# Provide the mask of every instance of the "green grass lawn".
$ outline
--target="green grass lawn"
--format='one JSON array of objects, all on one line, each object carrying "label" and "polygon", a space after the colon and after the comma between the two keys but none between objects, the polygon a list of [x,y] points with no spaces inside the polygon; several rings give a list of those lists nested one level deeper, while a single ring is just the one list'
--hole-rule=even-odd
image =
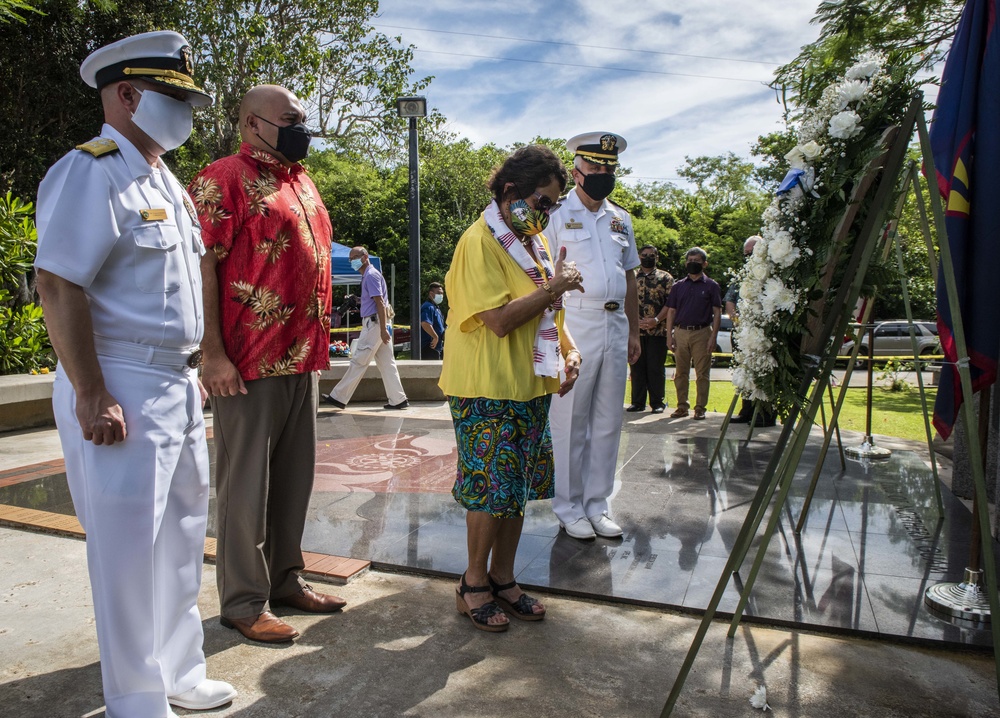
[{"label": "green grass lawn", "polygon": [[[874,388],[873,395],[872,432],[877,434],[921,441],[926,441],[922,407],[918,390],[915,386],[908,391],[893,392],[880,388]],[[866,424],[866,388],[853,388],[848,390],[840,417],[841,429],[864,432]],[[712,381],[707,410],[725,414],[728,410],[735,391],[731,382]],[[672,381],[668,378],[666,385],[666,399],[671,407],[676,406],[676,396]],[[925,387],[929,410],[932,411],[936,393],[936,387]],[[695,390],[692,372],[690,395],[692,399]],[[626,403],[630,402],[630,385],[626,392]],[[839,388],[834,388],[834,397],[838,396]],[[829,400],[825,407],[829,416]]]}]

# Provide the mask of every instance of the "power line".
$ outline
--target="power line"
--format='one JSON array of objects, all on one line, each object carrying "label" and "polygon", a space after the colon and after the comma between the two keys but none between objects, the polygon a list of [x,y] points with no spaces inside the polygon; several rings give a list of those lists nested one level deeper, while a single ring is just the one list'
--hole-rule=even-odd
[{"label": "power line", "polygon": [[415,52],[501,61],[519,62],[550,65],[612,71],[685,77],[704,79],[711,79],[766,84],[764,80],[705,75],[689,73],[684,73],[626,68],[597,66],[572,63],[516,58],[477,55],[462,53],[426,50],[416,47]]},{"label": "power line", "polygon": [[655,55],[687,58],[716,60],[766,65],[772,68],[776,63],[772,62],[735,58],[689,54],[661,51],[643,50],[626,48],[590,45],[548,40],[540,40],[507,36],[462,32],[375,23],[374,27],[436,33],[481,38],[486,38],[562,46],[586,49],[595,49],[650,54]]}]

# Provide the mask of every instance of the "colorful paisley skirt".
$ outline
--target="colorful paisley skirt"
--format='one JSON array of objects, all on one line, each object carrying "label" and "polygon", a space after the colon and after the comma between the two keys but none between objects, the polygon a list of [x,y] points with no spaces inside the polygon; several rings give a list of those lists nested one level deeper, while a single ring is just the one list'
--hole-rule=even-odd
[{"label": "colorful paisley skirt", "polygon": [[525,402],[479,398],[448,397],[458,446],[458,466],[455,485],[452,492],[455,500],[468,510],[486,512],[497,518],[515,518],[524,516],[526,500],[551,499],[554,493],[554,473],[552,443],[548,415],[552,395],[545,395]]}]

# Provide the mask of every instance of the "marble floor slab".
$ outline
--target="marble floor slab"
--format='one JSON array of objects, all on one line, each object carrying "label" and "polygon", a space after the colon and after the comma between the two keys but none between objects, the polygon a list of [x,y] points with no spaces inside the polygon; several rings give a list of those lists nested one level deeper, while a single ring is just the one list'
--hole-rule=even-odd
[{"label": "marble floor slab", "polygon": [[[832,450],[819,471],[817,487],[801,533],[794,533],[818,459],[819,442],[810,439],[790,488],[788,501],[779,509],[775,533],[763,549],[761,570],[746,605],[746,617],[780,624],[920,642],[990,646],[990,631],[971,625],[956,626],[932,614],[923,604],[923,590],[937,582],[960,580],[969,556],[971,513],[943,486],[944,515],[938,516],[933,476],[922,455],[897,450],[887,462],[865,465],[849,460],[845,468]],[[626,422],[622,434],[612,513],[626,531],[620,540],[576,541],[561,532],[547,500],[528,506],[515,570],[522,585],[571,595],[702,612],[715,592],[774,449],[773,434],[741,442],[742,432],[726,440],[712,469],[708,464],[718,438],[686,433],[684,422]],[[320,411],[315,485],[303,545],[304,550],[370,560],[378,567],[458,577],[466,567],[465,512],[450,496],[456,468],[455,440],[446,406],[397,413]],[[63,472],[38,476],[38,468],[24,467],[23,481],[9,470],[0,484],[0,503],[70,514],[74,513]],[[732,613],[761,543],[759,536],[720,598],[719,612]],[[208,533],[214,535],[214,494]]]}]

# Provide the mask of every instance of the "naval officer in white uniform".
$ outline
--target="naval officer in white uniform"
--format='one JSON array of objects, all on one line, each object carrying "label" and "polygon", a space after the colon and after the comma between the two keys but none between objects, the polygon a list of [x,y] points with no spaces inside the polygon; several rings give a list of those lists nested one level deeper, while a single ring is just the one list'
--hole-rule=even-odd
[{"label": "naval officer in white uniform", "polygon": [[553,399],[550,414],[555,466],[555,494],[552,505],[562,528],[574,539],[592,539],[597,535],[611,539],[622,535],[622,530],[609,516],[608,498],[613,490],[629,364],[639,358],[638,298],[635,271],[640,265],[630,214],[607,198],[613,189],[619,154],[628,143],[617,134],[594,131],[571,138],[566,145],[574,154],[573,179],[576,185],[556,212],[552,212],[546,235],[555,253],[565,248],[567,261],[575,262],[587,291],[583,295],[564,298],[566,326],[577,340],[583,359],[574,391]]},{"label": "naval officer in white uniform", "polygon": [[170,706],[205,710],[230,702],[237,693],[228,683],[207,680],[201,620],[198,607],[209,493],[209,465],[202,408],[205,396],[195,373],[203,327],[200,257],[205,251],[193,206],[184,190],[159,157],[182,144],[191,133],[193,107],[211,104],[212,98],[194,84],[189,44],[176,32],[151,32],[120,40],[92,53],[79,68],[84,82],[100,91],[106,121],[99,137],[70,151],[50,169],[39,188],[37,211],[38,250],[35,264],[47,327],[59,360],[53,392],[53,404],[75,510],[85,531],[107,714],[108,718],[163,718],[175,715]]}]

